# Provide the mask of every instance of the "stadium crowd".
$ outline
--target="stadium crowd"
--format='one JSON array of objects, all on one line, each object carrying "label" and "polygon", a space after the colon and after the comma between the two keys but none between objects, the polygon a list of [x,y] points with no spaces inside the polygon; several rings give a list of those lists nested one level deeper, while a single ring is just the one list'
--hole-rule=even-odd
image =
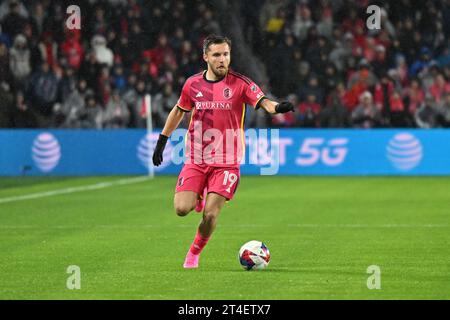
[{"label": "stadium crowd", "polygon": [[[311,1],[274,0],[262,2],[247,2],[240,8],[245,21],[244,32],[248,41],[254,45],[254,51],[260,54],[270,74],[270,86],[276,96],[286,96],[298,106],[298,114],[279,115],[272,120],[277,125],[283,126],[324,127],[425,127],[450,127],[450,1],[414,1],[410,0],[388,1],[333,1],[329,0]],[[381,9],[381,29],[368,31],[365,20],[371,15],[365,12],[369,5],[376,3]]]},{"label": "stadium crowd", "polygon": [[[40,0],[5,0],[0,5],[0,127],[111,128],[146,127],[144,95],[151,94],[154,126],[161,127],[176,101],[186,78],[204,68],[202,57],[202,41],[209,33],[226,34],[226,26],[220,25],[213,3],[193,0],[187,1],[92,0],[76,1],[81,10],[81,30],[68,30],[66,25],[68,1]],[[262,122],[249,124],[253,126],[300,127],[419,127],[423,128],[450,127],[450,0],[416,2],[411,0],[377,1],[381,8],[381,30],[368,30],[366,25],[368,1],[249,0],[240,2],[237,12],[241,17],[243,34],[253,49],[254,57],[248,57],[248,61],[257,58],[263,60],[269,78],[267,84],[262,84],[268,96],[292,101],[297,107],[296,113],[271,116],[264,114]]]}]

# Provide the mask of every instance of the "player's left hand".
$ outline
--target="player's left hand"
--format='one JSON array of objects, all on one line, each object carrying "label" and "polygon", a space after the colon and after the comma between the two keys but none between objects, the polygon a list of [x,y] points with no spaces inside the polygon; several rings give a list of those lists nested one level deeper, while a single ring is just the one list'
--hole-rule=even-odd
[{"label": "player's left hand", "polygon": [[283,113],[290,112],[290,111],[294,112],[294,106],[291,102],[287,101],[283,101],[285,102],[282,102],[277,105],[276,104],[275,111],[278,113]]}]

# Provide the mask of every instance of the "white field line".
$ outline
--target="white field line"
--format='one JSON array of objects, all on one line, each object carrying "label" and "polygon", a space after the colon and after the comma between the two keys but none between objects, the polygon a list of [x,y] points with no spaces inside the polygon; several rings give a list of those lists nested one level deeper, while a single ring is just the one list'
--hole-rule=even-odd
[{"label": "white field line", "polygon": [[150,179],[146,176],[137,177],[122,179],[109,182],[103,182],[90,185],[81,186],[77,187],[72,187],[44,192],[34,193],[24,195],[2,198],[0,198],[0,204],[27,200],[36,199],[58,195],[76,193],[85,191],[102,189],[117,186],[132,184],[142,182]]},{"label": "white field line", "polygon": [[[180,224],[163,225],[157,224],[149,224],[145,225],[49,225],[45,226],[39,225],[0,225],[0,229],[88,229],[92,228],[105,229],[138,229],[161,228],[196,228],[192,225]],[[396,224],[374,225],[352,224],[320,225],[322,224],[305,224],[303,225],[299,224],[297,225],[289,225],[286,227],[295,228],[331,228],[344,229],[348,228],[359,229],[378,229],[405,228],[410,229],[419,228],[450,228],[450,225],[430,224],[418,225]],[[271,228],[271,225],[249,225],[245,224],[237,225],[219,225],[218,228]]]}]

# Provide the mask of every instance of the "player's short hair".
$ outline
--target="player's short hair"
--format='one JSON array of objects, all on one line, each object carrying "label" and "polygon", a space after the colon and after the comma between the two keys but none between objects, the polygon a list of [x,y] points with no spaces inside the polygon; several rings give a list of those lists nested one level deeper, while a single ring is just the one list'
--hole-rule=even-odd
[{"label": "player's short hair", "polygon": [[218,44],[227,43],[231,51],[231,40],[228,38],[224,36],[222,36],[211,34],[204,39],[203,44],[203,52],[205,55],[210,45],[211,46],[213,44]]}]

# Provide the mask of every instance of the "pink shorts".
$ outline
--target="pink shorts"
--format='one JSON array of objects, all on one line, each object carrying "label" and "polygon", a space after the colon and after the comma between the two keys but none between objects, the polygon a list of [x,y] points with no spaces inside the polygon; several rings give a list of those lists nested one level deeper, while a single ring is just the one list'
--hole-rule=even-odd
[{"label": "pink shorts", "polygon": [[239,183],[240,177],[240,171],[239,167],[216,167],[205,165],[189,164],[185,164],[182,169],[179,175],[175,192],[186,191],[193,191],[202,196],[204,188],[207,187],[208,193],[213,192],[223,196],[228,200],[232,199]]}]

